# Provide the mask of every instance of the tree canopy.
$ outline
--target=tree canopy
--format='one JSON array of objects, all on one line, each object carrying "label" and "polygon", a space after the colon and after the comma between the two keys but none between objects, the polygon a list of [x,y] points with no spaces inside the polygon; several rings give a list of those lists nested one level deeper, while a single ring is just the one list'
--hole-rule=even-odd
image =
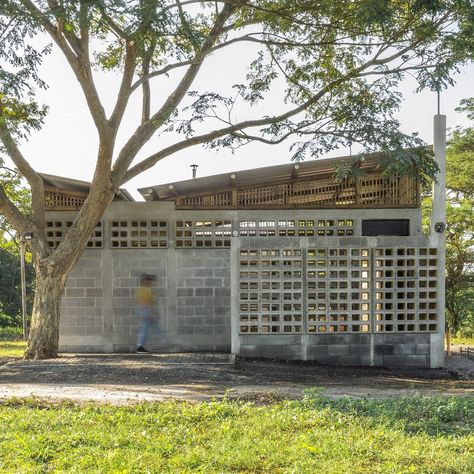
[{"label": "tree canopy", "polygon": [[[197,145],[237,149],[254,140],[270,145],[289,140],[293,160],[316,157],[336,147],[358,143],[366,149],[386,152],[385,167],[390,171],[414,174],[423,181],[437,170],[418,136],[401,134],[395,114],[403,100],[397,88],[407,73],[416,78],[420,88],[440,89],[453,83],[452,72],[474,56],[474,7],[470,0],[342,0],[334,2],[313,0],[0,0],[0,152],[9,158],[31,187],[31,214],[23,213],[0,185],[0,212],[19,233],[32,232],[35,237],[30,243],[35,259],[37,287],[33,324],[28,352],[34,358],[56,354],[59,299],[68,273],[82,251],[91,232],[120,185],[156,165],[160,160]],[[45,86],[38,69],[52,49],[62,55],[78,82],[98,136],[97,158],[89,195],[61,244],[52,250],[45,240],[45,209],[43,180],[22,151],[22,140],[42,126],[48,107],[38,103],[35,92]],[[211,84],[199,86],[197,79],[209,58],[224,55],[243,60],[243,80],[225,76],[216,78],[226,92],[216,92]],[[94,79],[99,68],[119,84],[112,108],[108,109]],[[117,147],[117,137],[125,114],[137,94],[141,100],[141,112],[133,129],[126,131],[123,146]],[[153,137],[160,141],[153,153],[143,156],[143,146]],[[250,57],[238,57],[236,47],[246,44],[254,45]],[[270,101],[274,114],[267,113]]]},{"label": "tree canopy", "polygon": [[[448,310],[448,320],[454,334],[462,328],[470,334],[474,333],[474,127],[459,128],[454,131],[449,144],[447,156],[447,239],[446,280],[446,306]],[[459,111],[467,113],[469,118],[474,122],[474,98],[462,100]]]}]

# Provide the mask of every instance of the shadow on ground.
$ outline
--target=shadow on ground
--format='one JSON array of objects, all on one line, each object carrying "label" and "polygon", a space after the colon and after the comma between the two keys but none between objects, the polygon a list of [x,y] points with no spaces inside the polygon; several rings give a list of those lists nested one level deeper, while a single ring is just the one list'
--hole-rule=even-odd
[{"label": "shadow on ground", "polygon": [[333,367],[318,365],[314,363],[288,363],[260,360],[233,359],[225,354],[152,354],[148,355],[67,355],[56,359],[41,361],[14,360],[3,364],[0,368],[0,398],[35,396],[44,398],[100,401],[118,403],[172,398],[197,401],[224,397],[265,402],[267,399],[300,398],[309,390],[318,390],[331,397],[340,397],[346,395],[357,397],[382,397],[413,394],[466,395],[474,393],[474,383],[470,380],[460,380],[453,369],[449,370],[406,369],[402,370],[364,367]]}]

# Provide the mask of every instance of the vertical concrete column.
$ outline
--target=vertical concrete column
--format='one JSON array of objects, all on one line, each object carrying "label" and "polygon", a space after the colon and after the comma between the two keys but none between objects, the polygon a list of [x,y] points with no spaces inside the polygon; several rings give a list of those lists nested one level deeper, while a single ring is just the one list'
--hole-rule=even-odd
[{"label": "vertical concrete column", "polygon": [[[177,273],[176,250],[174,244],[174,237],[175,233],[174,222],[169,218],[168,225],[168,247],[166,252],[167,260],[167,267],[166,271],[167,279],[167,311],[166,318],[167,322],[166,326],[170,342],[175,344],[177,343],[178,327],[177,304]],[[170,350],[174,350],[173,346]]]},{"label": "vertical concrete column", "polygon": [[102,272],[101,270],[103,297],[102,317],[103,325],[103,335],[104,344],[103,351],[106,353],[113,353],[114,333],[113,312],[112,308],[113,282],[113,265],[109,235],[110,237],[109,221],[104,219],[103,222],[103,249],[101,253],[101,262]]},{"label": "vertical concrete column", "polygon": [[240,238],[234,236],[231,240],[230,259],[231,289],[231,353],[237,356],[240,352],[240,345],[239,324],[240,320],[239,303],[239,291],[240,269]]},{"label": "vertical concrete column", "polygon": [[439,168],[439,172],[436,181],[433,185],[433,203],[431,215],[430,230],[430,245],[437,247],[437,254],[438,291],[437,298],[438,320],[438,332],[430,335],[430,368],[443,367],[445,355],[444,344],[445,318],[445,267],[446,253],[445,249],[446,203],[446,115],[434,115],[434,136],[433,138],[435,158]]}]

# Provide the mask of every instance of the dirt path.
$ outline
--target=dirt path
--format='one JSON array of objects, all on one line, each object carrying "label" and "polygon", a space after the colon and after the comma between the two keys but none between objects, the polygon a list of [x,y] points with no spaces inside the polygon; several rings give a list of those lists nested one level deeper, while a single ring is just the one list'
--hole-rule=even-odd
[{"label": "dirt path", "polygon": [[[120,403],[173,399],[197,401],[226,397],[260,401],[275,400],[285,398],[301,398],[307,390],[315,390],[331,397],[338,397],[346,395],[357,397],[383,397],[397,395],[429,394],[448,395],[474,395],[474,381],[464,374],[463,381],[456,373],[456,360],[452,363],[449,370],[394,370],[378,368],[350,368],[330,367],[307,363],[283,363],[263,361],[234,360],[226,354],[173,354],[169,355],[98,355],[94,356],[70,355],[53,360],[35,361],[14,360],[0,365],[0,399],[33,396],[47,399]],[[474,361],[472,366],[474,376]]]}]

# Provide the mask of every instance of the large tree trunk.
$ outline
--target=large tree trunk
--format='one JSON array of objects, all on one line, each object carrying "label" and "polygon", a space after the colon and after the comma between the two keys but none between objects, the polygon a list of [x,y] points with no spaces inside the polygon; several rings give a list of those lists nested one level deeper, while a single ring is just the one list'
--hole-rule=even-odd
[{"label": "large tree trunk", "polygon": [[44,262],[40,262],[36,266],[36,282],[35,294],[31,325],[27,348],[25,354],[25,359],[43,359],[56,357],[58,352],[60,307],[61,299],[67,276],[67,270],[58,268],[52,264],[41,264]]}]

